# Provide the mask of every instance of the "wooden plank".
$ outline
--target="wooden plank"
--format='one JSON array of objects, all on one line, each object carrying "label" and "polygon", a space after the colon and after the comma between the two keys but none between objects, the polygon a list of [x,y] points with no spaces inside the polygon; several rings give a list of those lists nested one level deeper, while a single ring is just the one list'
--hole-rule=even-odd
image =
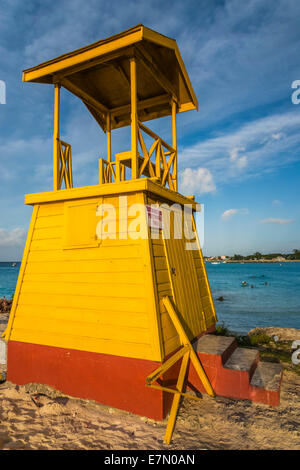
[{"label": "wooden plank", "polygon": [[41,312],[44,305],[46,306],[89,309],[100,309],[106,310],[121,311],[130,313],[132,312],[147,313],[147,303],[143,300],[139,299],[129,298],[124,301],[124,298],[99,296],[92,296],[74,295],[74,296],[59,294],[60,295],[42,294],[36,293],[34,296],[30,293],[22,293],[20,294],[19,303],[21,305],[31,305],[33,304],[41,307]]},{"label": "wooden plank", "polygon": [[107,260],[119,259],[121,260],[128,259],[128,265],[132,263],[134,259],[139,259],[141,256],[141,252],[140,247],[135,245],[131,246],[119,246],[115,247],[111,246],[101,246],[98,248],[87,248],[63,250],[58,249],[47,251],[30,251],[28,258],[28,263],[47,261],[55,261],[60,262],[64,261]]},{"label": "wooden plank", "polygon": [[35,229],[40,229],[58,227],[62,227],[64,223],[64,216],[62,212],[61,214],[57,214],[44,216],[39,215],[36,222]]},{"label": "wooden plank", "polygon": [[155,256],[154,258],[155,268],[157,271],[160,270],[166,270],[167,268],[167,264],[165,256]]},{"label": "wooden plank", "polygon": [[112,273],[127,273],[129,274],[135,272],[142,274],[144,270],[144,266],[142,261],[139,257],[130,264],[127,259],[118,259],[96,260],[92,258],[88,260],[78,260],[46,261],[48,262],[38,261],[29,263],[26,268],[26,274],[33,273],[39,274],[42,273],[55,275],[58,273]]},{"label": "wooden plank", "polygon": [[174,395],[174,396],[171,408],[168,422],[164,439],[164,441],[168,444],[170,443],[175,424],[181,395],[184,385],[189,359],[189,352],[187,352],[183,358],[182,361],[178,378],[176,388],[179,393]]},{"label": "wooden plank", "polygon": [[53,282],[64,283],[82,283],[80,284],[88,283],[101,284],[128,285],[126,284],[134,285],[136,289],[138,289],[145,284],[144,278],[140,275],[140,271],[127,272],[115,273],[117,272],[94,273],[74,272],[64,273],[58,272],[54,274],[52,273],[31,273],[27,270],[23,278],[24,282],[30,282],[49,283]]},{"label": "wooden plank", "polygon": [[156,270],[157,285],[158,284],[168,284],[170,287],[170,280],[169,271],[166,269],[162,269],[164,270]]},{"label": "wooden plank", "polygon": [[148,328],[122,326],[122,328],[116,328],[115,325],[105,324],[96,321],[95,323],[68,320],[51,318],[51,321],[47,318],[39,316],[29,316],[23,317],[18,315],[15,320],[13,330],[25,330],[30,331],[35,334],[39,332],[43,332],[50,335],[53,334],[64,334],[67,336],[81,336],[99,339],[104,339],[114,341],[125,341],[129,343],[141,343],[150,344],[150,337]]},{"label": "wooden plank", "polygon": [[[100,307],[97,309],[58,307],[44,305],[42,308],[42,318],[52,321],[51,319],[69,321],[79,321],[87,323],[92,323],[107,324],[109,319],[109,324],[115,327],[120,327],[124,326],[129,327],[142,327],[147,329],[149,326],[149,318],[147,313],[131,312],[129,316],[127,312],[123,312],[111,310],[105,310]],[[26,318],[41,317],[41,307],[38,305],[26,305],[22,304],[18,306],[18,317]]]},{"label": "wooden plank", "polygon": [[181,324],[173,306],[169,297],[165,297],[163,300],[165,306],[179,335],[181,344],[185,345],[189,345],[190,353],[190,358],[199,377],[202,382],[204,387],[206,391],[209,395],[214,397],[215,395],[210,383],[201,364],[201,363],[192,346],[186,332]]},{"label": "wooden plank", "polygon": [[10,338],[10,335],[14,320],[18,303],[19,301],[23,278],[26,268],[29,251],[31,240],[39,210],[39,206],[34,206],[31,220],[24,250],[22,261],[19,272],[18,279],[15,291],[12,305],[7,326],[2,336],[3,336],[7,342]]},{"label": "wooden plank", "polygon": [[116,285],[116,283],[110,284],[93,283],[93,279],[91,275],[90,283],[86,283],[76,282],[70,283],[56,282],[53,278],[53,281],[48,283],[35,281],[23,281],[21,290],[22,294],[32,294],[63,295],[76,296],[74,295],[87,296],[123,298],[125,303],[129,299],[144,299],[146,295],[145,286],[141,284],[137,286],[133,284],[128,284]]},{"label": "wooden plank", "polygon": [[160,377],[171,367],[180,359],[185,355],[189,348],[185,346],[175,353],[160,366],[154,371],[146,377],[146,383],[149,384],[153,383],[155,381]]},{"label": "wooden plank", "polygon": [[165,255],[165,250],[163,246],[155,245],[153,245],[153,253],[155,257],[164,257]]},{"label": "wooden plank", "polygon": [[160,359],[154,356],[151,346],[148,344],[130,343],[128,342],[114,341],[98,338],[91,338],[83,336],[76,336],[66,335],[65,333],[59,334],[43,332],[34,332],[22,329],[15,329],[11,338],[14,341],[18,341],[64,348],[69,349],[74,349],[82,351],[86,351],[107,354],[116,355],[116,351],[118,352],[118,356],[135,358],[158,361]]},{"label": "wooden plank", "polygon": [[[58,239],[62,240],[63,230],[62,226],[51,226],[53,227],[35,228],[33,235],[32,240],[41,240]],[[96,227],[96,222],[95,225]]]}]

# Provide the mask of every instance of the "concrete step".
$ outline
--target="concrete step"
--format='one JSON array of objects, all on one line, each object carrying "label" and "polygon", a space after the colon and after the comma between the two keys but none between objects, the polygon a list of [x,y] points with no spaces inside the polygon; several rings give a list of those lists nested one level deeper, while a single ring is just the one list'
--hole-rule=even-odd
[{"label": "concrete step", "polygon": [[238,347],[229,358],[226,362],[224,366],[227,369],[231,369],[239,371],[248,372],[251,378],[253,375],[259,360],[259,351],[255,349],[246,348],[242,348]]},{"label": "concrete step", "polygon": [[201,359],[202,363],[210,363],[212,366],[212,359],[217,362],[219,366],[225,363],[237,347],[237,343],[234,337],[228,337],[210,334],[207,334],[198,339],[194,344],[194,349]]},{"label": "concrete step", "polygon": [[257,387],[263,388],[267,390],[277,390],[280,386],[282,373],[283,369],[281,364],[276,363],[264,362],[259,362],[253,376],[251,380],[251,385]]},{"label": "concrete step", "polygon": [[259,362],[250,382],[250,398],[252,401],[259,402],[275,406],[279,405],[280,397],[280,390],[282,379],[283,372],[283,368],[281,364],[276,363],[264,362]]},{"label": "concrete step", "polygon": [[[193,345],[194,349],[198,356],[206,374],[216,394],[216,395],[239,399],[245,399],[263,403],[275,406],[279,404],[280,396],[280,387],[282,375],[282,368],[280,364],[268,363],[259,361],[259,350],[251,348],[239,348],[234,337],[228,337],[211,334],[207,334],[196,341]],[[190,389],[205,393],[204,388],[192,365],[189,371],[188,381]]]}]

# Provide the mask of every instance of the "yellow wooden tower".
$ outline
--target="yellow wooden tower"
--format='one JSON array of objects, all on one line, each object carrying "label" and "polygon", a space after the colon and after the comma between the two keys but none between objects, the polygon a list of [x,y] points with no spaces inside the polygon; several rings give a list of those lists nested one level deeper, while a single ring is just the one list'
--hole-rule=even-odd
[{"label": "yellow wooden tower", "polygon": [[[196,235],[190,240],[189,222],[195,231],[194,211],[198,208],[194,198],[181,195],[178,191],[176,120],[177,113],[197,109],[198,103],[175,40],[139,25],[126,31],[23,71],[23,81],[54,85],[53,192],[26,195],[25,203],[34,207],[11,313],[5,335],[8,342],[8,379],[16,383],[39,382],[53,386],[68,394],[97,400],[103,403],[157,419],[163,418],[170,408],[174,393],[166,387],[153,390],[156,378],[163,374],[166,378],[176,361],[183,357],[180,382],[189,358],[197,364],[189,343],[201,335],[214,330],[216,316],[199,243]],[[73,183],[71,145],[62,140],[60,134],[60,90],[62,86],[81,99],[107,136],[107,157],[99,159],[99,181],[97,185],[74,188]],[[144,122],[170,115],[173,138],[169,144],[147,127]],[[113,156],[111,150],[112,130],[131,125],[131,141],[123,152]],[[194,249],[186,249],[189,242]],[[207,390],[212,393],[207,382]]]}]

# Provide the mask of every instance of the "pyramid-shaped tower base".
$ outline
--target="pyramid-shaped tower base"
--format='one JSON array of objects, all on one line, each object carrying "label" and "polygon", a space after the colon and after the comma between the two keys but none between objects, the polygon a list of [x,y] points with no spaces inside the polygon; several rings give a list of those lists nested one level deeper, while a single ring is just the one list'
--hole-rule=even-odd
[{"label": "pyramid-shaped tower base", "polygon": [[[69,395],[95,400],[104,404],[156,419],[162,419],[170,409],[172,394],[147,388],[145,378],[180,347],[179,337],[163,305],[162,298],[168,296],[174,300],[181,322],[191,341],[215,329],[216,317],[200,247],[187,251],[184,238],[174,238],[173,228],[167,238],[165,227],[149,218],[145,207],[155,207],[158,215],[163,208],[175,216],[183,212],[184,204],[192,206],[194,201],[164,187],[150,179],[145,179],[26,196],[26,203],[34,205],[33,213],[6,336],[8,343],[8,380],[18,384],[37,382],[52,386]],[[111,234],[114,228],[117,236],[105,238],[102,233]],[[147,237],[141,236],[145,229]]]}]

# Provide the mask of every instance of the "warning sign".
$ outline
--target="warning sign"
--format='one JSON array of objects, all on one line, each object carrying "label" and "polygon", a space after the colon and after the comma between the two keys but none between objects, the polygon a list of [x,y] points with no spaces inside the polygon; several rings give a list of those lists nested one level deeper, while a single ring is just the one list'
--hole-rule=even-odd
[{"label": "warning sign", "polygon": [[154,206],[146,205],[146,209],[148,224],[149,227],[158,229],[162,229],[162,212],[158,207]]}]

